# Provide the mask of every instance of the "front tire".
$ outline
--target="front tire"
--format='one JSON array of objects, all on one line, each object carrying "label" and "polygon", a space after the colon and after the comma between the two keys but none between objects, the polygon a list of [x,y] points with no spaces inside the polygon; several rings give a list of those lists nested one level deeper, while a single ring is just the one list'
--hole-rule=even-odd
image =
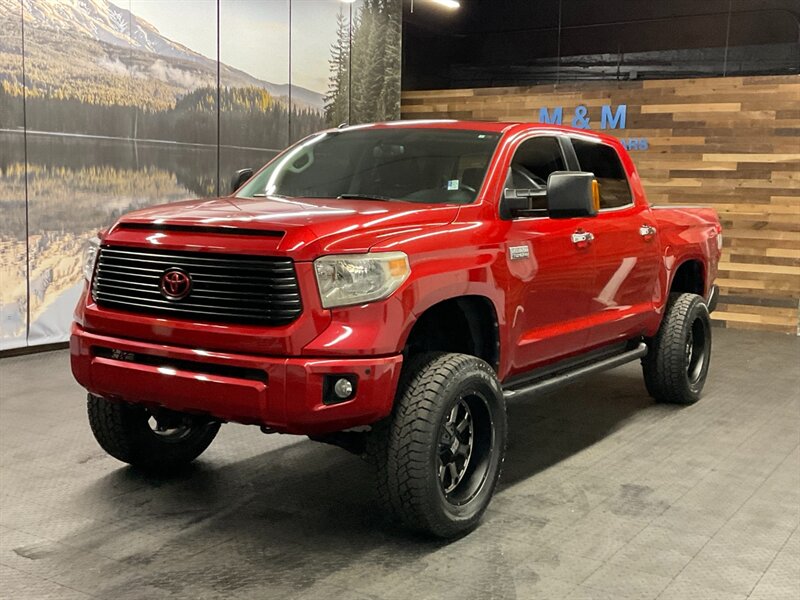
[{"label": "front tire", "polygon": [[702,297],[696,294],[678,293],[670,295],[661,326],[655,337],[648,341],[648,353],[642,360],[644,378],[649,394],[659,402],[689,405],[698,401],[705,383],[709,369],[711,349],[711,327],[708,309]]},{"label": "front tire", "polygon": [[195,459],[210,445],[219,430],[220,424],[201,417],[170,411],[166,409],[152,410],[139,405],[122,402],[113,402],[89,393],[87,400],[87,407],[90,425],[97,442],[109,455],[144,471],[161,474],[167,474],[178,471]]},{"label": "front tire", "polygon": [[369,443],[377,469],[379,495],[391,512],[410,528],[439,538],[453,538],[466,534],[477,526],[492,497],[500,475],[507,438],[506,409],[501,387],[492,368],[482,360],[469,355],[436,353],[414,357],[405,368],[392,415],[386,422],[375,427]]}]

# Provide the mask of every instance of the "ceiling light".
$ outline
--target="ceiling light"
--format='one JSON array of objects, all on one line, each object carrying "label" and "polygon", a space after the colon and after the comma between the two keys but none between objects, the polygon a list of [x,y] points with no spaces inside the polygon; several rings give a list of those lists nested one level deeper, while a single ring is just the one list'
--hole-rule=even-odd
[{"label": "ceiling light", "polygon": [[459,0],[431,0],[435,3],[450,9],[456,9],[460,8],[460,4]]}]

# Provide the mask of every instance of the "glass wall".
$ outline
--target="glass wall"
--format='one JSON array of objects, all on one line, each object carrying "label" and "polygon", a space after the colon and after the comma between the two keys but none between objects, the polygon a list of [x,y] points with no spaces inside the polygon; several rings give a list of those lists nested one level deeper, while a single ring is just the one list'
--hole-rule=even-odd
[{"label": "glass wall", "polygon": [[3,74],[0,78],[0,203],[2,218],[0,222],[0,320],[0,350],[25,344],[27,333],[28,294],[27,289],[27,257],[25,185],[25,145],[24,126],[22,36],[21,5],[7,6],[0,2],[0,64]]},{"label": "glass wall", "polygon": [[[234,169],[261,166],[290,142],[332,124],[349,121],[354,92],[365,96],[358,105],[380,107],[359,113],[357,121],[399,118],[400,0],[366,0],[352,5],[334,0],[93,0],[81,3],[58,0],[0,0],[0,200],[4,212],[0,232],[0,349],[66,340],[73,309],[82,288],[81,263],[86,240],[126,212],[152,204],[228,193]],[[354,88],[343,84],[342,66],[349,78],[351,55],[360,61],[379,60],[389,68],[374,86]],[[350,49],[357,22],[390,41],[382,51],[373,40],[356,53]]]},{"label": "glass wall", "polygon": [[[290,22],[290,0],[227,0],[220,3],[220,179],[222,194],[230,191],[232,175],[238,169],[260,167],[287,145],[289,140],[290,56],[289,36]],[[318,56],[317,61],[323,67],[327,67]],[[320,101],[316,107],[317,115],[321,109]]]}]

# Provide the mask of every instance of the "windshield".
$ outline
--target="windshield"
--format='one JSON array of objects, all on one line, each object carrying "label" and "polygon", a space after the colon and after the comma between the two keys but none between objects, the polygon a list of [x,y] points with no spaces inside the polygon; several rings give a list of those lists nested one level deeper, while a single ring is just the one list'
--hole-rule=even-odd
[{"label": "windshield", "polygon": [[452,203],[465,204],[474,201],[481,186],[490,160],[500,136],[496,133],[476,131],[414,128],[378,128],[374,129],[354,129],[321,133],[306,139],[283,153],[239,191],[238,197],[256,197],[268,195],[288,197],[373,199],[431,203]]}]

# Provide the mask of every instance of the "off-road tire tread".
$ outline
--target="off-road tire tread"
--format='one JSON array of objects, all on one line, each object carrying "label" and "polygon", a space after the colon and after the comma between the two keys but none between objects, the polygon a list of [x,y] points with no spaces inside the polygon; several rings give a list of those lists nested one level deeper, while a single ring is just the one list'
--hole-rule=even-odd
[{"label": "off-road tire tread", "polygon": [[[455,524],[449,527],[441,522],[426,501],[424,489],[428,483],[428,467],[429,444],[437,439],[436,432],[430,430],[439,426],[433,413],[448,382],[464,370],[481,369],[492,378],[496,377],[492,368],[479,358],[470,355],[449,353],[426,353],[412,357],[403,370],[392,415],[374,427],[368,443],[368,452],[376,470],[378,496],[382,504],[390,509],[391,514],[410,528],[426,534],[449,537],[462,533],[462,526]],[[499,471],[491,485],[495,486],[500,475]],[[474,520],[479,521],[480,513]]]},{"label": "off-road tire tread", "polygon": [[162,474],[178,471],[195,459],[206,450],[217,434],[220,424],[215,422],[209,423],[201,433],[192,435],[184,441],[169,444],[146,438],[138,424],[140,407],[122,402],[113,402],[89,393],[87,400],[87,409],[90,426],[95,438],[101,447],[112,457],[145,471]]},{"label": "off-road tire tread", "polygon": [[123,420],[121,405],[114,405],[102,398],[89,394],[87,398],[87,409],[90,426],[95,438],[101,447],[111,456],[123,462],[130,463],[133,457],[129,436],[126,432]]},{"label": "off-road tire tread", "polygon": [[699,399],[697,394],[692,393],[688,385],[685,369],[685,329],[691,325],[688,320],[696,305],[700,304],[707,311],[703,298],[699,295],[688,293],[672,293],[669,298],[662,323],[656,336],[648,341],[649,352],[642,360],[644,380],[648,392],[657,402],[687,405],[693,404]]}]

